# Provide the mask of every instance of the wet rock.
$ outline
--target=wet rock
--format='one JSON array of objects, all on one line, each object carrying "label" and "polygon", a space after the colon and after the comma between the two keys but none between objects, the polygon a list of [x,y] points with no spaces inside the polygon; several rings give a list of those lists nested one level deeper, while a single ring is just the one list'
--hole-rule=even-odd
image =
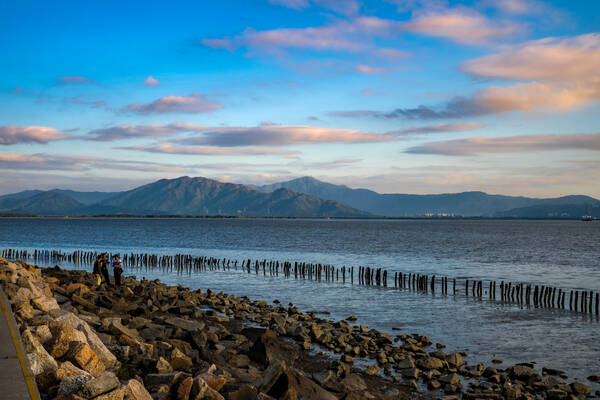
[{"label": "wet rock", "polygon": [[399,362],[396,366],[397,369],[401,369],[414,368],[415,366],[414,360],[410,357],[407,358]]},{"label": "wet rock", "polygon": [[559,400],[566,399],[568,395],[566,391],[556,388],[555,389],[551,389],[547,391],[547,398],[550,400]]},{"label": "wet rock", "polygon": [[537,377],[539,376],[536,370],[528,366],[522,365],[515,365],[508,368],[507,371],[511,378],[517,379],[525,381],[532,377]]},{"label": "wet rock", "polygon": [[370,375],[376,375],[379,371],[379,367],[376,365],[371,365],[365,370],[365,374]]},{"label": "wet rock", "polygon": [[582,395],[587,397],[590,393],[590,388],[586,385],[582,383],[578,382],[572,382],[569,386],[574,394],[578,395]]},{"label": "wet rock", "polygon": [[507,382],[503,385],[502,389],[502,393],[505,399],[508,400],[516,400],[520,398],[521,396],[521,389],[519,385],[515,385],[509,382]]},{"label": "wet rock", "polygon": [[441,384],[439,381],[435,380],[430,380],[427,385],[429,390],[438,390],[441,388]]},{"label": "wet rock", "polygon": [[417,364],[420,368],[428,370],[436,370],[443,369],[445,365],[443,361],[437,358],[433,357],[429,357],[422,359],[418,359]]},{"label": "wet rock", "polygon": [[404,369],[401,371],[401,375],[405,378],[410,379],[416,379],[419,377],[420,371],[418,368],[407,368],[409,369]]},{"label": "wet rock", "polygon": [[88,398],[92,398],[111,391],[121,385],[114,373],[110,372],[104,372],[98,377],[94,379],[87,381],[83,386],[80,391],[82,396]]},{"label": "wet rock", "polygon": [[451,385],[456,385],[460,383],[460,377],[455,373],[451,373],[446,375],[442,376],[438,379],[441,383]]},{"label": "wet rock", "polygon": [[466,363],[462,357],[461,354],[457,353],[451,353],[453,354],[449,354],[446,358],[446,360],[451,367],[453,367],[457,368],[462,366]]}]

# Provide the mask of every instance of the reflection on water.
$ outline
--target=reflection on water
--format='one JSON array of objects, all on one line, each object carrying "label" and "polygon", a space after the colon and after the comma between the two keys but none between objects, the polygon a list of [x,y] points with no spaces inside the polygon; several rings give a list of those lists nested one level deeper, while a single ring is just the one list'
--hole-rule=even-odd
[{"label": "reflection on water", "polygon": [[[353,221],[349,220],[213,219],[0,219],[0,247],[76,250],[77,249],[164,254],[182,253],[236,259],[258,259],[328,263],[338,266],[370,265],[398,271],[434,274],[464,279],[509,280],[597,291],[600,287],[600,250],[600,224],[573,221],[409,220]],[[596,317],[559,310],[542,310],[470,298],[418,293],[406,290],[384,289],[332,282],[317,282],[241,273],[215,271],[180,275],[159,270],[131,269],[127,273],[191,287],[223,291],[240,296],[293,303],[303,309],[328,309],[332,319],[341,319],[353,314],[359,317],[358,323],[396,334],[392,327],[400,328],[407,333],[419,332],[454,349],[468,351],[470,362],[489,362],[493,357],[509,363],[526,361],[566,370],[572,379],[600,373],[600,324]]]}]

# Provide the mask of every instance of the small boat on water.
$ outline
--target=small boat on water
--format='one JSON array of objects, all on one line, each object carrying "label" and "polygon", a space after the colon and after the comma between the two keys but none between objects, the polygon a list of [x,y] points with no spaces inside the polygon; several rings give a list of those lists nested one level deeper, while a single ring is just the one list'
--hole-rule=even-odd
[{"label": "small boat on water", "polygon": [[593,219],[594,218],[590,215],[585,215],[581,217],[581,220],[584,221],[592,221]]}]

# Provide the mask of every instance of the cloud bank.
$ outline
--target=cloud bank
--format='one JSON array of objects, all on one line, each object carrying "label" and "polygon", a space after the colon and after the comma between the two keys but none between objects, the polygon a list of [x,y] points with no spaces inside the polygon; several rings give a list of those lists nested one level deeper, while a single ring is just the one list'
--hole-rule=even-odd
[{"label": "cloud bank", "polygon": [[51,141],[61,140],[66,139],[66,135],[53,128],[41,126],[17,126],[12,125],[8,126],[0,126],[0,145],[13,145],[23,143],[38,143],[45,144]]}]

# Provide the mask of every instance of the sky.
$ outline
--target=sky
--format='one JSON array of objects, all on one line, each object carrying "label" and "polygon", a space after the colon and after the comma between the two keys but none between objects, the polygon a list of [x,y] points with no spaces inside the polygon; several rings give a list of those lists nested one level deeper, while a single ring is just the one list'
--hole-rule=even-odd
[{"label": "sky", "polygon": [[0,195],[28,189],[125,190],[163,178],[202,176],[226,182],[268,184],[308,175],[324,181],[388,193],[449,193],[478,190],[488,193],[542,197],[582,194],[600,198],[600,2],[577,0],[484,0],[462,1],[428,0],[278,0],[45,2],[24,0],[0,2]]}]

